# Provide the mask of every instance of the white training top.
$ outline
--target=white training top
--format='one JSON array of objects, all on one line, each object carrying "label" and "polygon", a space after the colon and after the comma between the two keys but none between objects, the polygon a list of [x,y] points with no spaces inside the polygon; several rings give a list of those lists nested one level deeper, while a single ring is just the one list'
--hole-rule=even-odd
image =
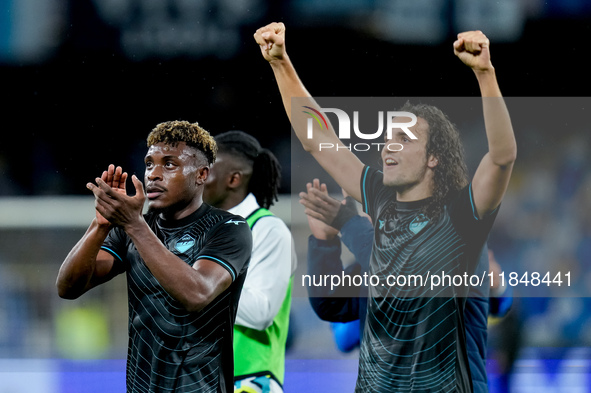
[{"label": "white training top", "polygon": [[[240,299],[235,324],[262,331],[271,325],[285,297],[290,278],[297,266],[297,259],[291,234],[285,223],[279,218],[275,216],[264,216],[252,227],[253,247],[250,263]],[[241,203],[228,211],[246,218],[260,207],[254,195],[250,193]]]}]

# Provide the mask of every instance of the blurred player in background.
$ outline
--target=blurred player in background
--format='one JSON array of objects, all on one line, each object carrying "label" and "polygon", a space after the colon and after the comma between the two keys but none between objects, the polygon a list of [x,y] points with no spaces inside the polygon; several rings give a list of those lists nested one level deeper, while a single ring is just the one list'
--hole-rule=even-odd
[{"label": "blurred player in background", "polygon": [[[58,293],[62,298],[73,299],[124,272],[127,276],[129,311],[129,342],[127,364],[127,391],[136,393],[155,392],[231,392],[233,387],[232,331],[241,290],[245,279],[252,246],[252,236],[245,219],[202,203],[203,189],[216,155],[217,146],[210,134],[198,125],[182,121],[160,123],[148,136],[148,151],[145,157],[146,196],[141,181],[134,175],[135,196],[126,196],[126,173],[112,165],[95,182],[86,184],[95,196],[96,216],[86,233],[70,252],[60,268],[57,280]],[[143,216],[142,211],[147,195],[149,212]]]},{"label": "blurred player in background", "polygon": [[255,138],[241,131],[228,131],[215,137],[219,149],[217,161],[213,166],[205,187],[204,198],[207,203],[245,218],[252,230],[253,240],[252,256],[239,304],[234,331],[235,381],[235,392],[258,393],[274,393],[283,391],[285,356],[291,301],[292,275],[297,264],[291,234],[285,223],[268,210],[277,199],[281,176],[281,166],[271,151],[262,148]]}]

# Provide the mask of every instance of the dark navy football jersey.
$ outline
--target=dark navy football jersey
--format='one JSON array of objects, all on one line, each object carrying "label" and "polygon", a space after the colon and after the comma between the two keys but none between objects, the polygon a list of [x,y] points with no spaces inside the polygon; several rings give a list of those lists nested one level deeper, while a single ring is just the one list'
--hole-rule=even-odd
[{"label": "dark navy football jersey", "polygon": [[[438,285],[431,287],[433,275],[463,276],[474,272],[481,251],[496,216],[496,212],[482,219],[476,216],[470,185],[463,189],[450,199],[436,219],[427,219],[420,209],[429,201],[397,202],[394,189],[383,185],[383,174],[379,171],[365,166],[361,180],[363,209],[370,215],[374,224],[374,241],[370,263],[370,274],[379,277],[379,285],[370,286],[367,318],[360,352],[359,375],[355,392],[470,392],[472,388],[466,349],[464,318],[464,304],[468,286]],[[392,277],[399,276],[406,280],[393,281]]]},{"label": "dark navy football jersey", "polygon": [[127,365],[127,391],[140,393],[155,392],[231,392],[233,388],[233,362],[232,333],[240,294],[249,262],[252,245],[251,231],[243,218],[203,204],[198,210],[189,216],[177,221],[164,220],[155,213],[148,213],[145,218],[149,226],[169,251],[191,266],[199,259],[206,259],[216,262],[226,269],[233,278],[230,287],[199,312],[188,313],[182,305],[165,291],[144,263],[132,241],[121,228],[115,228],[111,231],[102,248],[116,257],[116,268],[127,273],[129,309],[129,343]]}]

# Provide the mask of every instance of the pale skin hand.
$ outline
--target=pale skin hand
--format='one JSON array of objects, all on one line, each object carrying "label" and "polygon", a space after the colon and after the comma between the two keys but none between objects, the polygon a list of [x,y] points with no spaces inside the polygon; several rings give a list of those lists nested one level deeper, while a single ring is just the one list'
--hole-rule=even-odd
[{"label": "pale skin hand", "polygon": [[255,40],[260,47],[263,57],[270,63],[277,60],[282,60],[287,56],[285,48],[285,25],[282,23],[272,23],[257,30],[254,35]]},{"label": "pale skin hand", "polygon": [[299,194],[300,198],[300,203],[304,206],[310,228],[314,237],[321,240],[329,240],[337,236],[339,231],[328,224],[333,221],[340,207],[341,203],[335,199],[328,196],[326,184],[320,184],[319,179],[314,179],[312,183],[307,183],[307,192],[302,192]]},{"label": "pale skin hand", "polygon": [[454,54],[465,64],[471,68],[476,72],[484,72],[494,70],[491,61],[489,47],[490,43],[487,37],[480,31],[471,31],[458,34],[457,39],[453,44]]}]

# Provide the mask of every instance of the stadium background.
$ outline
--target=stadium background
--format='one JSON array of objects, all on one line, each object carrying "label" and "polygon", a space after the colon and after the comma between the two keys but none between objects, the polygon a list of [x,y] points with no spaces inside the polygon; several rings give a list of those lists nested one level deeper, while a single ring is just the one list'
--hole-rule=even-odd
[{"label": "stadium background", "polygon": [[[114,391],[121,388],[126,348],[125,280],[121,277],[73,302],[58,299],[54,287],[56,272],[66,253],[82,234],[92,214],[92,200],[83,186],[113,162],[141,175],[146,133],[158,122],[174,119],[197,121],[214,134],[236,128],[252,133],[281,159],[284,170],[280,211],[298,234],[307,232],[301,209],[291,214],[289,195],[301,191],[292,187],[292,167],[289,126],[271,72],[251,37],[255,29],[271,21],[284,21],[288,27],[288,50],[309,90],[316,96],[478,96],[478,85],[452,54],[451,45],[457,32],[475,28],[483,30],[493,41],[492,57],[505,96],[528,97],[571,97],[584,107],[591,83],[587,68],[591,15],[591,2],[580,0],[559,1],[523,0],[294,0],[278,2],[259,0],[0,0],[0,71],[3,97],[2,136],[0,151],[0,392],[71,392]],[[573,272],[582,288],[591,287],[591,174],[589,162],[590,138],[586,122],[564,120],[562,128],[517,130],[520,154],[510,192],[490,239],[504,268],[514,270],[518,266],[560,266]],[[587,392],[591,383],[591,306],[587,289],[573,288],[573,297],[519,299],[519,325],[524,333],[511,385],[516,392]],[[287,391],[349,391],[354,379],[356,353],[342,354],[334,347],[328,326],[313,315],[304,296],[294,298],[294,335],[288,355]],[[489,363],[493,388],[497,390],[498,361]],[[537,116],[561,117],[550,112],[533,113]]]}]

